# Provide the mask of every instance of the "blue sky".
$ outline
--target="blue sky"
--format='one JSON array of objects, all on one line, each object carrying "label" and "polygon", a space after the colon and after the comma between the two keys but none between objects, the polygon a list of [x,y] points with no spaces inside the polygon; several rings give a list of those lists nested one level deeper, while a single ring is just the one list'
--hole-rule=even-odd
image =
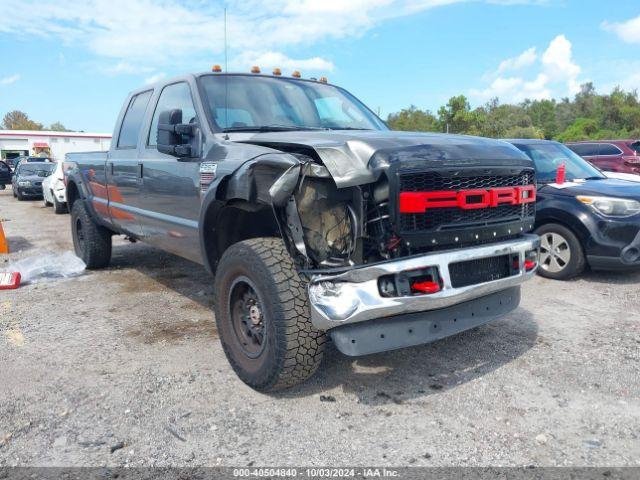
[{"label": "blue sky", "polygon": [[109,133],[127,92],[147,82],[185,72],[208,70],[212,64],[223,63],[223,7],[228,9],[229,70],[246,71],[254,64],[264,68],[278,66],[286,73],[298,68],[306,76],[328,76],[332,82],[345,87],[374,109],[380,109],[382,116],[410,105],[435,110],[451,96],[465,93],[474,107],[497,95],[503,102],[517,102],[525,98],[560,98],[572,95],[581,83],[592,80],[599,91],[609,91],[617,85],[640,89],[640,2],[636,0],[451,0],[231,0],[217,2],[200,0],[0,0],[0,115],[15,108],[27,112],[31,118],[46,125],[59,120],[68,128]]}]

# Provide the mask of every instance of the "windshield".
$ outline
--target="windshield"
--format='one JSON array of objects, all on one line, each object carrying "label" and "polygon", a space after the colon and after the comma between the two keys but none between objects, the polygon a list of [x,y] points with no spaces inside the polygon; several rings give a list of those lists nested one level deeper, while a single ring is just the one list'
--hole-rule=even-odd
[{"label": "windshield", "polygon": [[24,176],[48,176],[53,170],[56,164],[50,163],[44,163],[37,162],[33,163],[22,163],[18,168],[18,174]]},{"label": "windshield", "polygon": [[322,83],[284,78],[238,75],[207,75],[200,78],[205,97],[205,104],[208,108],[216,130],[229,131],[245,131],[291,129],[342,129],[387,130],[386,125],[352,95],[342,89]]},{"label": "windshield", "polygon": [[566,166],[566,172],[565,177],[567,181],[571,181],[579,179],[607,178],[600,171],[585,160],[563,145],[555,143],[542,143],[538,144],[516,144],[515,146],[526,154],[533,160],[535,165],[537,178],[539,183],[551,183],[556,180],[557,170],[560,165],[564,163]]}]

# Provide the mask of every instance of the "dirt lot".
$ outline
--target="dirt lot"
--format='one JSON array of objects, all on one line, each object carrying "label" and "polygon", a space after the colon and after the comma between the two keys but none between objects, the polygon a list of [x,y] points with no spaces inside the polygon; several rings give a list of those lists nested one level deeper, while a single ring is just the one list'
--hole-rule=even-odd
[{"label": "dirt lot", "polygon": [[[577,281],[561,283],[536,279],[523,288],[523,304],[514,314],[481,328],[429,345],[352,360],[331,348],[319,373],[308,383],[287,393],[269,396],[256,393],[240,382],[228,365],[216,337],[211,304],[212,280],[200,266],[145,246],[117,240],[111,268],[72,279],[24,286],[20,290],[0,292],[0,466],[25,465],[225,465],[229,466],[262,465],[640,465],[640,274],[587,274]],[[0,216],[13,251],[8,261],[48,251],[59,252],[71,249],[68,215],[55,215],[39,201],[16,202],[8,190],[0,192]]]}]

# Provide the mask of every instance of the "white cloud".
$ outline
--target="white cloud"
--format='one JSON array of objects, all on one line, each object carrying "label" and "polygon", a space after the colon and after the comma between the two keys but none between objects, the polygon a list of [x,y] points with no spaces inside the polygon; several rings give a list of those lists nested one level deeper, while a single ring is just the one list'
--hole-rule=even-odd
[{"label": "white cloud", "polygon": [[629,43],[640,43],[640,16],[639,16],[624,22],[616,23],[603,22],[602,27],[606,30],[614,32],[622,41]]},{"label": "white cloud", "polygon": [[536,47],[531,47],[520,54],[516,57],[507,59],[501,62],[497,70],[498,73],[502,73],[507,71],[518,70],[532,65],[537,59]]},{"label": "white cloud", "polygon": [[138,74],[149,73],[155,70],[151,67],[147,67],[142,65],[129,63],[130,62],[121,61],[114,65],[102,67],[102,71],[106,73],[115,75],[118,74]]},{"label": "white cloud", "polygon": [[572,60],[572,45],[564,35],[559,35],[552,41],[542,57],[542,62],[545,72],[553,79],[560,81],[566,81],[568,86],[568,90],[570,94],[576,94],[579,90],[579,83],[577,79],[582,69]]},{"label": "white cloud", "polygon": [[153,75],[145,79],[145,84],[153,84],[159,81],[164,78],[165,78],[166,74],[164,72],[160,72],[158,73]]},{"label": "white cloud", "polygon": [[[486,101],[497,96],[503,102],[520,102],[527,98],[532,99],[542,99],[576,94],[582,82],[579,78],[581,71],[580,66],[575,63],[572,57],[572,43],[563,35],[559,35],[550,42],[543,54],[538,55],[534,46],[516,57],[505,60],[500,63],[496,71],[486,76],[491,82],[485,89],[470,89],[470,96],[479,101]],[[527,76],[504,76],[504,72],[526,69]]]},{"label": "white cloud", "polygon": [[21,76],[19,74],[15,74],[10,76],[0,79],[0,85],[10,85],[20,80]]},{"label": "white cloud", "polygon": [[320,57],[315,57],[304,59],[292,59],[279,52],[271,51],[265,52],[244,52],[236,57],[231,64],[232,68],[240,70],[247,70],[252,66],[258,66],[263,69],[268,69],[276,67],[280,67],[284,72],[298,69],[306,71],[333,71],[334,67],[333,63]]},{"label": "white cloud", "polygon": [[114,73],[146,73],[168,67],[193,68],[194,63],[202,63],[203,67],[222,62],[224,46],[223,2],[228,8],[227,23],[229,60],[241,64],[252,56],[270,62],[282,59],[281,68],[328,70],[334,67],[330,60],[317,57],[292,59],[284,53],[290,48],[314,44],[322,40],[359,37],[384,21],[451,4],[471,1],[509,5],[516,3],[546,3],[540,0],[323,0],[230,0],[214,2],[199,0],[65,0],[2,0],[3,16],[0,31],[20,36],[30,35],[60,39],[68,46],[80,46],[99,56],[113,59],[117,64],[107,69]]}]

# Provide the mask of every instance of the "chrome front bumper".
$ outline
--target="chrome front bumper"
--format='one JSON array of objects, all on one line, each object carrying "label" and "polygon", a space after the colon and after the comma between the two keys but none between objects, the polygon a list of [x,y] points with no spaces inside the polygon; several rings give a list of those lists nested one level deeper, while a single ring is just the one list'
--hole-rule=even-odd
[{"label": "chrome front bumper", "polygon": [[[318,329],[326,330],[343,325],[401,314],[428,311],[447,307],[519,285],[533,276],[536,269],[524,271],[525,253],[539,248],[539,236],[530,234],[516,239],[488,245],[438,252],[365,266],[334,275],[318,275],[311,278],[309,284],[309,295],[313,325]],[[520,269],[517,274],[498,280],[456,288],[452,286],[449,271],[449,264],[470,260],[518,254]],[[437,267],[444,285],[438,293],[399,297],[383,297],[380,293],[378,283],[379,277],[433,266]]]}]

